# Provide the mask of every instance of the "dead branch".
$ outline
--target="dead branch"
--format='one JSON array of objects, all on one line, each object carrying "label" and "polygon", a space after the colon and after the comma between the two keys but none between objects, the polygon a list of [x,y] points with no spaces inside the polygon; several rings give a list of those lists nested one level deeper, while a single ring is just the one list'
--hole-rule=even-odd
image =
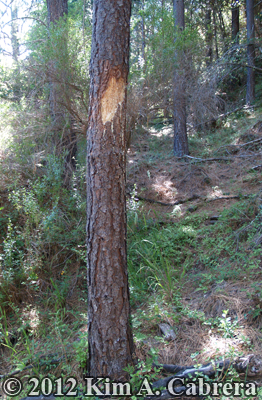
[{"label": "dead branch", "polygon": [[222,149],[222,148],[233,147],[233,148],[238,147],[242,148],[243,147],[248,145],[257,143],[262,141],[262,138],[258,138],[260,139],[256,139],[243,144],[232,144],[224,145],[218,148],[215,152],[215,153]]},{"label": "dead branch", "polygon": [[[165,206],[173,206],[181,204],[198,199],[201,197],[195,194],[191,197],[183,200],[178,200],[172,203],[167,203],[156,200],[143,197],[144,196],[135,195],[134,200],[137,201],[142,200],[140,201],[145,201],[150,203],[159,204]],[[127,195],[131,197],[131,193],[127,193]]]},{"label": "dead branch", "polygon": [[[193,201],[198,199],[201,200],[208,202],[219,200],[226,200],[235,199],[248,198],[253,195],[239,195],[225,196],[210,198],[201,197],[201,196],[194,194],[193,196],[183,200],[183,199],[170,203],[167,203],[156,200],[143,197],[144,196],[135,195],[134,200],[137,201],[142,200],[140,201],[145,201],[150,203],[159,204],[165,206],[173,206]],[[131,193],[127,193],[128,196],[131,197]]]},{"label": "dead branch", "polygon": [[[258,355],[251,354],[246,356],[240,357],[235,360],[230,360],[214,361],[198,368],[192,367],[172,365],[152,365],[155,367],[162,370],[164,372],[168,372],[175,373],[175,375],[161,379],[152,383],[152,388],[157,389],[162,387],[166,387],[171,379],[183,379],[195,377],[199,375],[205,376],[211,378],[216,377],[217,379],[222,378],[226,375],[230,368],[235,369],[243,379],[261,377],[262,373],[262,358]],[[142,400],[166,400],[175,397],[183,396],[186,390],[186,386],[179,385],[173,388],[175,393],[173,396],[166,388],[158,394],[152,397],[148,396]],[[43,400],[45,399],[54,400],[57,398],[52,394],[48,396],[44,396],[26,397],[20,400]],[[83,398],[82,391],[79,389],[80,398]],[[103,398],[109,397],[104,395]]]},{"label": "dead branch", "polygon": [[239,67],[250,68],[261,73],[262,73],[262,69],[257,67],[246,64],[236,63],[227,62],[226,64]]},{"label": "dead branch", "polygon": [[235,195],[231,196],[225,196],[210,198],[211,199],[205,198],[203,199],[204,201],[209,202],[218,200],[231,199],[237,199],[246,198],[250,196],[248,195]]},{"label": "dead branch", "polygon": [[260,169],[262,166],[262,164],[255,166],[250,169],[253,170]]},{"label": "dead branch", "polygon": [[[175,374],[159,380],[152,383],[152,388],[154,389],[163,387],[167,388],[168,383],[173,379],[183,379],[192,378],[200,375],[210,378],[222,379],[226,375],[230,368],[235,369],[244,379],[252,377],[261,377],[262,373],[262,358],[258,355],[251,354],[246,356],[240,357],[235,360],[228,359],[220,361],[215,361],[197,368],[193,367],[186,367],[174,365],[153,365],[156,367],[162,369],[163,372],[176,372]],[[155,399],[167,399],[179,396],[179,394],[185,392],[185,386],[177,386],[175,389],[176,395],[171,395],[168,390],[163,390],[158,396],[154,396]],[[146,397],[146,400],[150,400],[152,397]]]},{"label": "dead branch", "polygon": [[[237,158],[248,158],[252,157],[261,156],[262,154],[260,153],[254,153],[256,154],[241,155],[237,155],[230,157],[216,157],[205,159],[194,157],[187,155],[182,156],[184,157],[177,157],[178,161],[180,159],[187,158],[193,161],[193,163],[205,162],[222,161],[234,161],[236,157]],[[188,165],[186,164],[179,164],[182,165]]]},{"label": "dead branch", "polygon": [[21,17],[13,18],[9,21],[4,24],[3,27],[3,28],[7,25],[16,20],[31,19],[36,21],[43,25],[48,31],[48,27],[45,22],[35,17],[31,17],[27,16],[25,17]]}]

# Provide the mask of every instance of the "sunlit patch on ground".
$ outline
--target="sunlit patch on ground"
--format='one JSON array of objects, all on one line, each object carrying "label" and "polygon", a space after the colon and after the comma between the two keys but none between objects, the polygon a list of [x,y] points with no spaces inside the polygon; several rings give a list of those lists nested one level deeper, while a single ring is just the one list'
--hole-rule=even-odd
[{"label": "sunlit patch on ground", "polygon": [[166,176],[157,176],[155,180],[155,182],[152,186],[161,198],[165,198],[168,199],[173,200],[176,195],[177,195],[178,191],[173,182],[169,180],[166,180]]},{"label": "sunlit patch on ground", "polygon": [[30,327],[33,331],[37,329],[40,323],[39,312],[37,309],[38,308],[32,308],[30,309],[25,309],[23,313],[22,311],[22,318],[23,322],[29,321],[30,323]]},{"label": "sunlit patch on ground", "polygon": [[152,128],[151,127],[150,132],[152,136],[160,138],[163,137],[170,135],[173,133],[173,130],[172,126],[168,126],[163,128],[159,131],[155,130],[157,129]]},{"label": "sunlit patch on ground", "polygon": [[223,191],[217,186],[211,188],[213,189],[207,194],[207,198],[210,199],[218,197],[222,197],[223,195]]}]

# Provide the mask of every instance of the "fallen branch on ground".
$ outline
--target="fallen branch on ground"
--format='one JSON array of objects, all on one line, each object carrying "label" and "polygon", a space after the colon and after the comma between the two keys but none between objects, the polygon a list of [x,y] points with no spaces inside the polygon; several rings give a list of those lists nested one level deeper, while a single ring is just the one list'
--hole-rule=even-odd
[{"label": "fallen branch on ground", "polygon": [[258,165],[251,168],[251,170],[255,170],[261,168],[262,167],[262,163],[261,165]]},{"label": "fallen branch on ground", "polygon": [[[220,377],[224,377],[232,366],[238,373],[242,375],[244,379],[249,378],[257,378],[262,376],[262,358],[257,355],[251,354],[246,356],[240,357],[235,360],[214,361],[198,368],[192,367],[186,367],[174,365],[153,365],[165,372],[177,373],[175,375],[164,378],[154,382],[151,385],[153,389],[157,389],[161,387],[167,387],[169,381],[173,379],[184,379],[199,376],[207,377],[209,378],[216,377],[217,381]],[[173,388],[175,392],[174,396],[167,389],[163,390],[157,395],[145,397],[143,400],[166,400],[171,398],[184,396],[187,387],[181,385]],[[20,400],[43,400],[45,399],[54,400],[57,398],[52,394],[48,396],[25,397]],[[84,398],[80,389],[79,391],[79,398]],[[109,398],[110,396],[104,395],[98,397],[105,398]]]},{"label": "fallen branch on ground", "polygon": [[256,139],[243,144],[232,144],[224,145],[218,148],[215,152],[216,153],[220,150],[224,148],[230,147],[235,148],[235,147],[240,148],[241,148],[248,145],[253,144],[255,144],[262,141],[262,138],[258,138],[260,139]]},{"label": "fallen branch on ground", "polygon": [[[205,159],[200,158],[196,157],[191,157],[193,156],[186,155],[182,157],[177,157],[177,159],[187,158],[193,161],[193,163],[205,162],[222,161],[234,161],[236,157],[237,158],[248,158],[252,157],[261,156],[262,154],[262,153],[254,153],[256,154],[241,155],[237,155],[230,157],[216,157]],[[179,164],[182,165],[189,165],[187,164]]]},{"label": "fallen branch on ground", "polygon": [[[178,200],[172,203],[167,203],[152,199],[147,198],[137,195],[135,195],[134,199],[138,201],[138,200],[145,201],[151,203],[159,204],[165,206],[173,206],[181,204],[198,199],[201,197],[197,195],[193,195],[192,197],[182,200]],[[131,196],[131,194],[129,193],[127,194]]]},{"label": "fallen branch on ground", "polygon": [[[159,204],[165,206],[173,206],[182,204],[193,201],[198,199],[201,200],[208,202],[219,200],[225,200],[236,199],[247,198],[251,195],[239,195],[225,196],[210,198],[205,198],[195,194],[193,196],[183,200],[182,199],[171,203],[167,203],[152,199],[147,198],[137,195],[135,195],[134,200],[137,201],[142,200],[140,201],[145,201],[150,203]],[[132,195],[128,193],[126,193],[130,196]]]},{"label": "fallen branch on ground", "polygon": [[176,394],[172,395],[168,390],[168,383],[173,379],[185,379],[200,376],[211,378],[215,378],[217,380],[225,377],[230,368],[232,368],[246,380],[246,378],[258,378],[262,376],[262,358],[257,355],[251,354],[246,356],[240,357],[235,360],[228,359],[221,361],[215,361],[197,368],[193,367],[186,367],[174,365],[154,365],[155,367],[160,368],[165,372],[175,373],[176,374],[159,380],[152,383],[152,388],[155,389],[165,387],[166,389],[162,391],[158,396],[150,397],[151,396],[146,397],[146,400],[155,399],[168,399],[174,397],[176,397],[185,392],[185,386],[179,386],[175,387]]},{"label": "fallen branch on ground", "polygon": [[236,199],[247,198],[250,196],[248,195],[235,195],[231,196],[226,196],[216,197],[208,199],[209,198],[202,199],[208,202],[219,200],[232,199]]}]

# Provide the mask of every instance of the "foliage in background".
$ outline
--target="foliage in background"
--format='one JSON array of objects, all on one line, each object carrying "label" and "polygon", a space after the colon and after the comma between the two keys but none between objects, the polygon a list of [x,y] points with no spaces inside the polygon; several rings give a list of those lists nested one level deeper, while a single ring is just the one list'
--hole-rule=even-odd
[{"label": "foliage in background", "polygon": [[[21,368],[34,363],[34,373],[40,375],[52,371],[56,376],[80,373],[86,367],[87,355],[85,323],[86,315],[77,311],[80,304],[86,311],[85,228],[86,214],[85,195],[85,138],[88,108],[89,75],[88,70],[91,41],[91,1],[69,1],[69,21],[60,23],[55,30],[47,31],[47,13],[43,3],[38,2],[28,15],[34,19],[26,37],[27,55],[20,61],[19,80],[21,97],[18,102],[14,95],[17,65],[0,65],[1,130],[0,279],[0,342],[5,348],[5,358],[12,367]],[[155,333],[158,322],[170,320],[176,325],[185,316],[207,324],[225,338],[233,338],[240,322],[228,315],[226,309],[220,316],[207,321],[203,312],[186,308],[182,302],[183,292],[188,286],[205,296],[214,285],[232,280],[241,281],[253,280],[256,306],[248,312],[253,321],[262,317],[262,291],[258,281],[261,256],[261,200],[259,195],[242,200],[222,213],[217,224],[213,226],[206,225],[207,217],[204,213],[187,214],[181,219],[179,206],[168,216],[169,222],[163,222],[157,214],[141,211],[143,205],[135,200],[135,190],[128,206],[128,261],[132,307],[135,311],[133,322],[137,344],[143,344],[147,336],[143,330],[145,324]],[[174,57],[175,51],[184,52],[184,65],[190,128],[195,124],[198,128],[190,137],[192,153],[198,156],[209,156],[211,149],[218,149],[218,154],[226,156],[229,152],[221,146],[235,142],[239,134],[234,120],[229,121],[219,130],[206,130],[205,122],[232,107],[243,103],[245,79],[245,51],[243,6],[241,17],[240,45],[231,46],[230,13],[230,2],[214,2],[216,14],[220,18],[217,31],[218,55],[208,67],[206,63],[205,18],[205,2],[186,1],[186,30],[180,33],[174,32],[171,2],[134,1],[131,34],[131,45],[128,108],[128,129],[139,138],[148,138],[147,167],[150,180],[150,167],[155,166],[170,153],[161,147],[155,137],[145,137],[148,127],[153,124],[157,133],[159,128],[172,121]],[[76,158],[77,166],[69,186],[63,185],[64,152],[57,156],[52,138],[53,132],[49,109],[50,80],[59,81],[67,65],[70,65],[69,85],[72,90],[72,102],[69,108],[77,135],[78,150]],[[60,37],[68,36],[68,60],[63,60]],[[149,367],[141,362],[138,372],[133,372],[133,380],[137,383],[139,373],[148,373]],[[54,77],[50,62],[56,55],[58,75]],[[261,18],[257,12],[258,46],[261,34]],[[237,115],[233,118],[247,124],[249,116]],[[259,174],[250,174],[250,179],[261,180]],[[261,55],[258,51],[257,66],[261,67]],[[44,359],[43,346],[50,357]],[[258,79],[257,90],[261,92],[261,84]]]}]

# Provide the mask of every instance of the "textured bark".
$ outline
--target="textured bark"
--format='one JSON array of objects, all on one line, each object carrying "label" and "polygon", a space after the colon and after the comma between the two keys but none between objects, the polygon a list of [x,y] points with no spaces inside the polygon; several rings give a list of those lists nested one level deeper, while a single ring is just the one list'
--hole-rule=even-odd
[{"label": "textured bark", "polygon": [[123,380],[128,377],[123,368],[132,363],[133,349],[133,341],[130,320],[130,312],[127,267],[126,242],[125,174],[126,154],[126,134],[125,130],[126,110],[126,91],[128,71],[131,0],[114,1],[110,0],[94,0],[93,11],[93,23],[92,44],[90,68],[90,93],[89,126],[87,134],[87,256],[88,278],[88,302],[89,375],[93,377],[108,376],[113,379]]},{"label": "textured bark", "polygon": [[231,11],[232,15],[232,41],[238,44],[239,42],[239,6],[237,6],[232,3],[232,7]]},{"label": "textured bark", "polygon": [[247,79],[246,102],[247,105],[251,104],[255,99],[255,72],[254,68],[255,62],[255,55],[254,34],[255,30],[254,19],[254,0],[247,0],[246,3],[247,26],[247,43],[248,41],[247,50],[247,59],[249,67],[247,69]]},{"label": "textured bark", "polygon": [[174,0],[173,5],[174,16],[175,22],[175,26],[179,27],[182,30],[184,30],[185,26],[184,11],[184,0]]},{"label": "textured bark", "polygon": [[[189,153],[188,148],[188,142],[186,124],[186,100],[185,89],[183,68],[182,64],[183,60],[183,54],[176,52],[176,60],[178,68],[175,70],[174,77],[174,156],[181,157]],[[184,30],[185,25],[184,16],[184,0],[174,0],[173,4],[174,10],[174,15],[175,27],[179,29]]]},{"label": "textured bark", "polygon": [[68,0],[46,0],[47,4],[48,14],[48,22],[56,23],[59,19],[61,17],[65,14],[67,15],[68,11]]}]

